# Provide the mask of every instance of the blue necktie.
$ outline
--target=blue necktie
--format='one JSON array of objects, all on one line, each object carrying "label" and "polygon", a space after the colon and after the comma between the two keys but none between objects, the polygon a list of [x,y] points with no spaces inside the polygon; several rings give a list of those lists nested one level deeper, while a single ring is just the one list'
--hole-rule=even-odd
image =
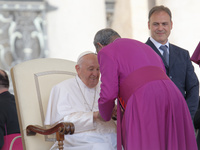
[{"label": "blue necktie", "polygon": [[161,45],[160,48],[163,52],[163,56],[167,64],[168,66],[169,64],[169,55],[167,51],[167,46],[165,45]]}]

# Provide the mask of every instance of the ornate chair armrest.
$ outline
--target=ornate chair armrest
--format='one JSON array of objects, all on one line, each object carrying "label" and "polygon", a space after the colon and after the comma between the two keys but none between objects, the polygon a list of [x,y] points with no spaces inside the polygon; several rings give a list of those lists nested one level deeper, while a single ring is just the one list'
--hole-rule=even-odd
[{"label": "ornate chair armrest", "polygon": [[74,124],[69,122],[62,122],[58,124],[51,128],[47,129],[44,128],[40,126],[36,125],[31,125],[27,126],[26,130],[27,136],[35,135],[37,133],[44,135],[48,135],[58,132],[62,132],[64,134],[73,134],[75,129]]},{"label": "ornate chair armrest", "polygon": [[35,125],[36,126],[32,125],[27,126],[26,131],[27,136],[31,136],[36,135],[36,133],[44,135],[49,135],[55,133],[56,133],[56,138],[58,142],[59,149],[62,150],[63,148],[64,135],[67,134],[73,134],[75,129],[74,124],[69,122],[62,122],[58,124],[53,127],[48,129],[43,129],[45,128]]}]

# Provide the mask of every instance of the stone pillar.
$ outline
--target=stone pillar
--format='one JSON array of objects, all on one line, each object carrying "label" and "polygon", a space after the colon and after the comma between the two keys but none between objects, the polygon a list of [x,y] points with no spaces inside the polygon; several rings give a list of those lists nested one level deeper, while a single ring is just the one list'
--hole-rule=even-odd
[{"label": "stone pillar", "polygon": [[132,16],[131,7],[130,3],[131,4],[130,0],[115,0],[115,7],[114,11],[113,22],[111,26],[112,28],[118,32],[121,36],[122,37],[127,38],[131,38],[132,36]]},{"label": "stone pillar", "polygon": [[119,32],[120,35],[125,38],[132,38],[140,41],[145,42],[148,37],[148,23],[147,25],[148,19],[147,20],[148,12],[148,4],[146,0],[142,0],[138,1],[134,0],[116,0],[114,18],[112,28]]},{"label": "stone pillar", "polygon": [[148,7],[149,5],[147,0],[131,0],[132,4],[131,2],[132,10],[132,26],[133,36],[132,36],[133,38],[142,42],[146,42],[149,36],[148,23]]},{"label": "stone pillar", "polygon": [[61,58],[76,61],[77,57],[81,52],[90,50],[96,52],[95,48],[93,44],[93,39],[96,32],[101,29],[106,27],[106,17],[105,4],[104,0],[49,0],[50,5],[57,7],[57,10],[51,12],[47,14],[47,26],[48,40],[50,53],[49,57]]}]

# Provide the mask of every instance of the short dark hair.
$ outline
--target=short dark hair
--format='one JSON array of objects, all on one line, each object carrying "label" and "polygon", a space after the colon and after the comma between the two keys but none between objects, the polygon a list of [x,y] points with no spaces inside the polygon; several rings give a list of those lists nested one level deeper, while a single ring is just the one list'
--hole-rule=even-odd
[{"label": "short dark hair", "polygon": [[9,79],[7,73],[3,70],[0,69],[0,87],[9,88]]},{"label": "short dark hair", "polygon": [[172,20],[172,14],[169,8],[162,5],[158,6],[154,6],[149,12],[148,18],[150,21],[150,18],[154,12],[158,12],[163,11],[167,13],[170,17],[170,20]]},{"label": "short dark hair", "polygon": [[99,30],[96,34],[94,38],[94,42],[93,43],[97,50],[98,48],[99,50],[99,46],[98,43],[100,43],[100,44],[105,46],[111,43],[112,41],[113,43],[113,37],[120,37],[120,36],[117,32],[110,28],[104,28],[106,29]]}]

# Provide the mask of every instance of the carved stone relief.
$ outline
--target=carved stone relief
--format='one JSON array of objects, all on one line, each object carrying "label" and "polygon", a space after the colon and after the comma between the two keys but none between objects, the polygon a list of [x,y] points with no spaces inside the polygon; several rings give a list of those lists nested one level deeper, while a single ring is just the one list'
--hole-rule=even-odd
[{"label": "carved stone relief", "polygon": [[[6,71],[10,78],[10,69],[15,65],[21,62],[32,59],[46,57],[48,54],[47,42],[46,23],[45,16],[47,11],[51,10],[56,8],[50,6],[47,2],[41,0],[27,1],[26,0],[20,1],[10,0],[12,1],[0,1],[0,68]],[[13,93],[12,81],[10,79],[10,92]]]},{"label": "carved stone relief", "polygon": [[47,48],[47,42],[46,27],[45,14],[47,9],[46,6],[47,6],[45,2],[39,2],[33,1],[35,2],[17,1],[18,2],[12,1],[0,1],[0,66],[5,70],[9,70],[13,66],[21,62],[28,60],[37,58],[46,57],[47,53],[48,53]]}]

